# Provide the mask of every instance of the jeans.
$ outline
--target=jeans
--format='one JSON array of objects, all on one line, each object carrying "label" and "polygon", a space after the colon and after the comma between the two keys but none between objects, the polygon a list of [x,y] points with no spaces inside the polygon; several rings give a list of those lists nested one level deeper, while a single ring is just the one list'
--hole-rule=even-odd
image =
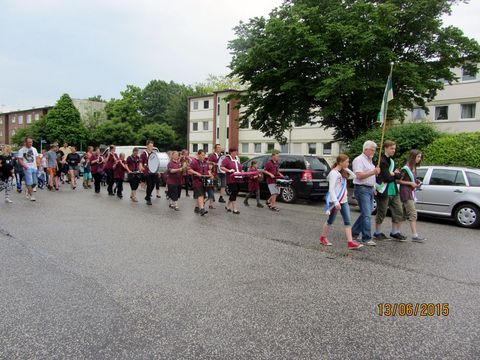
[{"label": "jeans", "polygon": [[25,182],[27,186],[36,186],[38,182],[38,172],[37,168],[28,168],[24,170]]},{"label": "jeans", "polygon": [[24,172],[15,172],[15,177],[17,190],[21,190],[22,188],[22,182],[24,178]]},{"label": "jeans", "polygon": [[358,203],[360,210],[360,215],[354,224],[352,228],[352,234],[354,237],[362,233],[362,241],[367,241],[371,240],[372,236],[371,231],[371,215],[373,207],[373,203],[374,195],[372,187],[362,186],[355,186],[354,193]]},{"label": "jeans", "polygon": [[[341,206],[340,212],[342,216],[344,223],[345,226],[350,226],[351,224],[350,211],[348,202],[344,203],[342,203]],[[327,223],[328,225],[332,225],[334,222],[336,218],[338,211],[336,208],[333,208],[330,213]]]}]

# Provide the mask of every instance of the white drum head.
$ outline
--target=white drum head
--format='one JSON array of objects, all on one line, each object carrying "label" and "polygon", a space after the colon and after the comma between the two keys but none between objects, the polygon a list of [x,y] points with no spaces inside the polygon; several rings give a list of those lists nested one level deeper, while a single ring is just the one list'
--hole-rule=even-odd
[{"label": "white drum head", "polygon": [[150,173],[157,173],[158,170],[160,166],[160,162],[158,157],[156,153],[154,152],[153,152],[149,155],[148,160],[148,168]]}]

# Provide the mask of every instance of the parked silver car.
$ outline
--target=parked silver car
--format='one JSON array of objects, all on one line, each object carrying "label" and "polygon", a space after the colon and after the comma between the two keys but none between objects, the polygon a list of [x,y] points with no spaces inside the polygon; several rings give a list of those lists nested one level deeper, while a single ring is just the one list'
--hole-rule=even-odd
[{"label": "parked silver car", "polygon": [[416,206],[418,213],[428,215],[453,218],[459,226],[470,228],[478,227],[480,224],[480,169],[459,167],[435,166],[422,166],[417,169],[417,178],[423,182],[422,186],[416,190],[417,201]]}]

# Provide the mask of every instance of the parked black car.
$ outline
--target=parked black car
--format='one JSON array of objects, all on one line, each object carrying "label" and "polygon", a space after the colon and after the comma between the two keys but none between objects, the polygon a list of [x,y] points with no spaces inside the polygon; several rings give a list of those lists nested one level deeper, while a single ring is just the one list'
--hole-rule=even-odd
[{"label": "parked black car", "polygon": [[[289,177],[293,182],[291,186],[282,189],[279,199],[287,203],[294,203],[298,198],[316,200],[323,198],[328,191],[328,182],[326,178],[330,170],[328,163],[321,157],[310,155],[302,155],[280,154],[280,172],[284,175]],[[270,155],[264,155],[250,159],[243,164],[243,170],[247,172],[252,161],[257,160],[258,169],[263,169],[265,164],[271,157]],[[270,195],[265,179],[260,182],[260,187],[261,195],[267,197]],[[241,185],[240,192],[248,192],[248,184],[246,179]]]}]

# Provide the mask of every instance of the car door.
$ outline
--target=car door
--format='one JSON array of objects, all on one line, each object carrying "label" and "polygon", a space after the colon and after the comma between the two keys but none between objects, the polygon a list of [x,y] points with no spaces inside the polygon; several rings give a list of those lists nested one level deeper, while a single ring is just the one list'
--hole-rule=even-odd
[{"label": "car door", "polygon": [[426,184],[423,184],[419,192],[421,200],[419,200],[417,195],[417,204],[422,208],[423,212],[448,216],[450,216],[452,211],[452,205],[456,203],[458,198],[468,190],[463,172],[459,170],[440,168],[433,168]]},{"label": "car door", "polygon": [[[416,207],[417,211],[421,211],[425,210],[424,205],[424,200],[423,196],[424,192],[423,191],[423,187],[419,187],[415,192],[415,196],[417,200]],[[424,183],[426,177],[428,172],[429,168],[418,168],[416,172],[417,178],[419,180],[423,183]]]}]

